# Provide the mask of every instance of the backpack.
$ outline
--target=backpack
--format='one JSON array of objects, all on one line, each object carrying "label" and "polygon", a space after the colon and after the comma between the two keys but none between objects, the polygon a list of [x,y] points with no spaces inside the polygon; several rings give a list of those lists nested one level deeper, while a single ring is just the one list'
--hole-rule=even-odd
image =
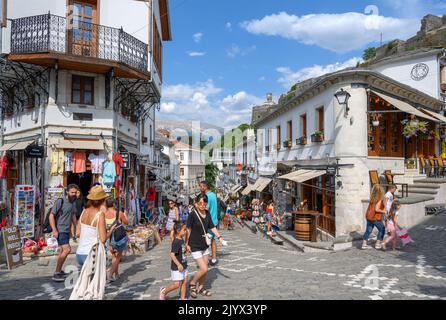
[{"label": "backpack", "polygon": [[[55,202],[53,206],[51,207],[47,213],[43,224],[43,228],[42,230],[44,234],[50,233],[52,232],[52,228],[49,221],[49,217],[56,202]],[[64,204],[64,198],[60,198],[55,201],[62,200],[60,208],[56,214],[55,217],[55,221],[57,225],[57,220],[58,216],[59,216]]]}]

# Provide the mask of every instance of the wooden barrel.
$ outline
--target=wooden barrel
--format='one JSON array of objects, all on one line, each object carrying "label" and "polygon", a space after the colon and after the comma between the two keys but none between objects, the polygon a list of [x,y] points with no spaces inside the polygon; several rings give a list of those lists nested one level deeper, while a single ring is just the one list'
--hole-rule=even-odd
[{"label": "wooden barrel", "polygon": [[299,214],[295,216],[295,235],[297,240],[304,241],[311,241],[312,237],[312,216],[309,214]]}]

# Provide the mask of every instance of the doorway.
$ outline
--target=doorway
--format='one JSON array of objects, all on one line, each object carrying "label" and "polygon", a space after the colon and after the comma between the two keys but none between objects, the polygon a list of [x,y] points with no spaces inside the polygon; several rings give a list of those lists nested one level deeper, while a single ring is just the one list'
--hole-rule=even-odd
[{"label": "doorway", "polygon": [[67,186],[70,184],[74,184],[78,185],[81,191],[83,196],[85,197],[87,196],[90,189],[93,181],[93,177],[91,171],[87,171],[81,174],[77,173],[67,172]]},{"label": "doorway", "polygon": [[72,15],[69,21],[71,25],[71,29],[69,32],[69,50],[71,54],[93,57],[97,57],[98,30],[97,7],[97,0],[85,0],[81,1],[71,0],[69,3],[72,9]]}]

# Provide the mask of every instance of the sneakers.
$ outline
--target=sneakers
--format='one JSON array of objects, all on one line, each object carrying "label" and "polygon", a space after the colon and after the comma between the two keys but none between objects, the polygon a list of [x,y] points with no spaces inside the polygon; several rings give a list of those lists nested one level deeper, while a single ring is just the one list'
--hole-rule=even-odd
[{"label": "sneakers", "polygon": [[218,262],[218,260],[216,259],[211,259],[209,262],[209,263],[211,266],[215,266]]},{"label": "sneakers", "polygon": [[366,244],[367,245],[362,245],[361,249],[364,250],[371,249],[372,247]]},{"label": "sneakers", "polygon": [[379,250],[382,249],[382,245],[380,244],[376,244],[375,247],[375,249]]},{"label": "sneakers", "polygon": [[268,236],[272,236],[272,232],[270,231],[268,231],[267,234]]},{"label": "sneakers", "polygon": [[161,287],[160,290],[159,296],[159,300],[166,300],[166,297],[164,293],[166,288],[167,287]]},{"label": "sneakers", "polygon": [[63,272],[55,273],[53,275],[52,280],[55,282],[64,282],[65,280],[68,275],[67,273],[66,275],[66,273],[62,271]]}]

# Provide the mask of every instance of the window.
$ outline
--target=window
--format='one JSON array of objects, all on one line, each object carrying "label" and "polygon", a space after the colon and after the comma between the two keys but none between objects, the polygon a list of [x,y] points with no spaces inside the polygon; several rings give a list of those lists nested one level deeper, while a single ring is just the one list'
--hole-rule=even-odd
[{"label": "window", "polygon": [[301,137],[307,137],[307,115],[305,114],[300,116],[301,130]]},{"label": "window", "polygon": [[277,126],[277,147],[276,145],[277,149],[279,149],[281,148],[281,127],[279,126]]},{"label": "window", "polygon": [[184,154],[182,151],[180,154],[180,161],[184,161]]},{"label": "window", "polygon": [[321,107],[316,110],[317,111],[318,127],[318,131],[324,131],[324,107]]},{"label": "window", "polygon": [[162,43],[158,29],[156,21],[154,23],[154,36],[153,47],[154,45],[153,52],[153,57],[160,79],[162,79]]},{"label": "window", "polygon": [[69,46],[70,53],[86,56],[97,57],[97,37],[98,32],[95,25],[98,23],[97,18],[97,0],[84,0],[80,1],[76,0],[70,0],[69,3],[72,9],[70,23],[72,23],[72,30],[70,31],[69,38],[70,39]]},{"label": "window", "polygon": [[292,121],[288,121],[287,124],[287,140],[292,141],[293,137],[292,130]]},{"label": "window", "polygon": [[93,119],[93,114],[89,113],[73,113],[73,120],[88,121],[92,121]]},{"label": "window", "polygon": [[184,168],[180,168],[180,175],[183,176],[185,175]]},{"label": "window", "polygon": [[72,103],[81,104],[94,105],[94,78],[90,77],[78,76],[72,75]]},{"label": "window", "polygon": [[7,0],[0,0],[0,27],[7,27]]}]

